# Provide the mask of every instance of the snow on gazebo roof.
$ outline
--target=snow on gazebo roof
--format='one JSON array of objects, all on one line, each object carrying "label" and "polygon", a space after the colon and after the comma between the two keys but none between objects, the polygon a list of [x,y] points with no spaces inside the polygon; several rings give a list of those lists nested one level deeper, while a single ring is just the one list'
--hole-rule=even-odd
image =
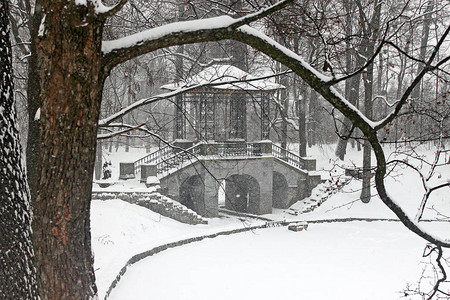
[{"label": "snow on gazebo roof", "polygon": [[[189,87],[197,85],[205,85],[198,88],[204,90],[204,89],[217,90],[250,91],[254,92],[259,91],[272,91],[285,88],[284,86],[274,82],[273,78],[256,79],[260,78],[252,75],[236,67],[229,65],[217,65],[206,68],[192,77],[191,77],[179,82],[161,86],[162,89],[175,90],[181,87]],[[263,77],[269,76],[268,74]]]}]

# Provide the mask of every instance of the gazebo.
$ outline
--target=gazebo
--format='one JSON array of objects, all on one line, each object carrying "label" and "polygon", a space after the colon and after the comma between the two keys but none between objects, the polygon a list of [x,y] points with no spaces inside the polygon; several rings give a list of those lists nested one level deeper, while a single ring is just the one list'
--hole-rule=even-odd
[{"label": "gazebo", "polygon": [[191,88],[189,91],[175,97],[174,105],[175,109],[174,140],[218,141],[239,140],[247,140],[247,111],[248,103],[253,103],[253,108],[260,120],[260,140],[268,140],[271,125],[270,120],[270,99],[275,96],[276,91],[286,87],[276,83],[271,76],[257,77],[231,65],[216,65],[207,68],[187,80],[163,86],[161,88],[173,91],[185,87]]}]

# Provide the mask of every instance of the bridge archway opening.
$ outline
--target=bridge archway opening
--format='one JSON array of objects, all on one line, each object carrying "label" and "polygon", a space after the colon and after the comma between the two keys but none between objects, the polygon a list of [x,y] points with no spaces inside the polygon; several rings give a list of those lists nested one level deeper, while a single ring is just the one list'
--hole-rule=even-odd
[{"label": "bridge archway opening", "polygon": [[229,176],[226,180],[225,189],[225,208],[239,212],[255,214],[259,214],[260,194],[260,187],[258,181],[250,175],[243,174],[245,175],[233,175]]},{"label": "bridge archway opening", "polygon": [[288,199],[288,184],[286,179],[284,175],[278,172],[274,171],[273,174],[272,206],[275,208],[280,208],[284,209],[289,207]]},{"label": "bridge archway opening", "polygon": [[190,209],[191,209],[200,214],[204,213],[205,204],[204,201],[204,196],[205,190],[204,183],[200,175],[195,175],[188,178],[184,181],[180,187],[179,196],[179,202]]}]

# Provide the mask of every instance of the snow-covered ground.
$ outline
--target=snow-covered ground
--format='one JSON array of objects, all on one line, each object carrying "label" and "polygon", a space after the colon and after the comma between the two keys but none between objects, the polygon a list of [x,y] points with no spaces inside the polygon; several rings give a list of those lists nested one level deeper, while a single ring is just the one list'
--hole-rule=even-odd
[{"label": "snow-covered ground", "polygon": [[[138,262],[128,269],[110,295],[110,299],[324,299],[399,299],[407,283],[416,283],[427,260],[421,256],[426,243],[397,222],[378,221],[374,222],[358,222],[310,224],[308,231],[294,233],[283,227],[263,229],[205,240],[167,250]],[[92,237],[99,297],[103,298],[110,285],[127,261],[134,255],[166,243],[222,231],[262,224],[262,221],[247,220],[243,222],[235,218],[221,218],[211,219],[208,225],[186,225],[161,216],[144,208],[117,200],[107,201],[92,201]],[[291,210],[274,210],[273,214],[264,216],[277,220],[315,220],[354,217],[394,219],[395,215],[375,196],[369,204],[362,204],[358,199],[361,182],[354,180],[329,197],[327,201],[311,213],[294,216]],[[412,170],[396,168],[393,179],[388,181],[389,192],[401,202],[407,210],[420,203],[423,190],[420,179]],[[318,170],[322,170],[322,175],[334,181],[343,172],[340,167],[333,168],[333,146],[314,149],[310,156],[318,157]],[[448,188],[434,194],[425,218],[443,217],[436,214],[436,210],[445,215],[450,215]],[[435,235],[450,237],[450,223],[444,222],[426,224]],[[441,181],[450,180],[450,165],[438,168],[435,180]],[[351,150],[345,164],[359,163],[363,154]],[[313,191],[312,197],[320,197],[325,187],[320,187]],[[297,203],[291,208],[300,209],[302,203]],[[122,155],[115,154],[110,156],[119,159]],[[424,151],[426,155],[431,155],[431,151]],[[429,171],[423,166],[425,175]]]},{"label": "snow-covered ground", "polygon": [[355,223],[310,225],[308,231],[296,233],[289,231],[285,227],[259,230],[226,237],[221,237],[169,250],[154,257],[147,258],[130,269],[111,295],[110,299],[396,299],[401,294],[397,293],[408,283],[417,280],[421,270],[418,260],[424,244],[420,239],[409,233],[399,224],[355,222]]}]

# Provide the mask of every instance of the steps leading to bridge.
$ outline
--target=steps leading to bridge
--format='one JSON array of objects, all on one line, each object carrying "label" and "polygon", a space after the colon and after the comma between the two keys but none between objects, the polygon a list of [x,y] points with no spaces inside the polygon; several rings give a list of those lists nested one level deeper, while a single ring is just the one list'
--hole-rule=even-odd
[{"label": "steps leading to bridge", "polygon": [[192,210],[188,208],[180,203],[173,200],[158,193],[152,197],[148,196],[138,200],[136,204],[146,207],[164,216],[169,217],[178,221],[189,224],[193,225],[202,224],[208,224],[208,220],[202,217]]},{"label": "steps leading to bridge", "polygon": [[92,192],[92,200],[104,200],[102,201],[118,199],[147,208],[161,215],[183,223],[192,225],[203,224],[208,224],[208,220],[202,217],[192,210],[181,204],[157,192]]},{"label": "steps leading to bridge", "polygon": [[327,181],[323,182],[316,187],[312,192],[311,196],[300,201],[302,205],[300,209],[298,208],[290,208],[284,211],[295,216],[311,212],[317,208],[327,200],[334,194],[343,188],[352,178],[348,176],[343,176],[334,181]]}]

